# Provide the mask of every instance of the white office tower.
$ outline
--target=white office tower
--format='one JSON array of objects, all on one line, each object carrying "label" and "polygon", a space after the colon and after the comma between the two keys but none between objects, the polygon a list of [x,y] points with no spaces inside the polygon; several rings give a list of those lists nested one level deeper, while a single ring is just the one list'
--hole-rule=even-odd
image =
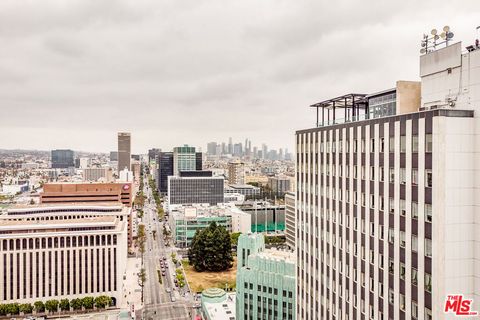
[{"label": "white office tower", "polygon": [[430,51],[420,57],[420,83],[399,81],[395,88],[372,94],[349,94],[312,105],[317,111],[317,127],[296,132],[296,172],[297,186],[296,201],[297,301],[297,319],[456,319],[451,307],[446,314],[444,310],[448,295],[462,294],[464,299],[473,299],[471,311],[480,311],[480,172],[480,49],[474,47],[462,54],[462,45],[458,43],[441,49]]},{"label": "white office tower", "polygon": [[133,182],[134,178],[133,172],[125,168],[125,169],[120,171],[119,176],[119,181],[126,182]]}]

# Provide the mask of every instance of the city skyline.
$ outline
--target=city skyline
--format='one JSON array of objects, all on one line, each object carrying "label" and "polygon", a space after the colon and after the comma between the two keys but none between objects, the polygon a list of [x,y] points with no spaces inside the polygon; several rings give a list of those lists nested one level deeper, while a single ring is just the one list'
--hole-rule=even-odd
[{"label": "city skyline", "polygon": [[128,2],[102,3],[85,1],[71,2],[68,7],[52,0],[23,7],[17,2],[2,2],[0,9],[0,42],[2,46],[0,99],[3,111],[0,132],[0,144],[2,148],[48,149],[69,148],[94,152],[113,150],[116,143],[114,133],[120,131],[132,132],[132,153],[138,153],[152,146],[174,147],[186,141],[203,149],[206,142],[215,140],[225,132],[237,139],[247,136],[275,148],[288,144],[293,151],[294,130],[314,126],[314,111],[298,112],[313,102],[344,94],[345,87],[358,92],[372,92],[393,86],[396,79],[418,80],[417,58],[422,34],[449,23],[457,38],[467,42],[474,39],[478,13],[476,1],[464,1],[461,6],[453,7],[446,2],[431,1],[417,2],[374,3],[376,19],[358,19],[371,13],[371,9],[360,3],[346,6],[325,6],[320,3],[284,3],[264,2],[261,8],[249,1],[234,5],[212,1],[207,4],[192,3],[188,5],[146,2],[133,4]]}]

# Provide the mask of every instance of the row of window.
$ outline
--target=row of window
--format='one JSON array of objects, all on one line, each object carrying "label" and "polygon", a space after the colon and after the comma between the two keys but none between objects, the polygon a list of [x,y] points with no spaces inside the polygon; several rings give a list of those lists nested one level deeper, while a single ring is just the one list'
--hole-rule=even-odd
[{"label": "row of window", "polygon": [[92,235],[88,236],[73,236],[40,238],[18,239],[3,239],[2,244],[1,251],[14,250],[43,249],[76,247],[85,246],[94,246],[117,245],[117,235],[97,235],[95,236]]}]

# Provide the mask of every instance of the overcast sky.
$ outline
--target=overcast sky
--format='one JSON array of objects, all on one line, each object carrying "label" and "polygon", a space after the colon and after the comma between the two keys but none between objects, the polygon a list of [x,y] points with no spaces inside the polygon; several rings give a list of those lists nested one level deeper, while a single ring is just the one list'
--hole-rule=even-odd
[{"label": "overcast sky", "polygon": [[132,135],[132,152],[141,153],[152,147],[167,149],[185,143],[205,148],[208,141],[227,141],[230,136],[239,141],[249,137],[255,146],[265,142],[271,147],[293,147],[294,130],[315,126],[315,112],[307,107],[312,103],[350,92],[369,93],[393,87],[396,80],[418,80],[419,43],[423,33],[449,24],[455,34],[455,40],[470,44],[476,36],[475,27],[480,24],[480,5],[478,0],[446,1],[411,0],[381,1],[224,0],[112,1],[90,0],[68,1],[39,1],[1,0],[0,5],[0,148],[42,149],[65,148],[88,151],[108,151],[116,149],[116,131],[130,131]]}]

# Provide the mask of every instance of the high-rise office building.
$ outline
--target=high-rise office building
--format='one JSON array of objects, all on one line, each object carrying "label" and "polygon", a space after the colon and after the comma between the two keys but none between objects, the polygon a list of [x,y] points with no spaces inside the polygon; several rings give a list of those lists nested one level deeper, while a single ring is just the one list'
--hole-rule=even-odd
[{"label": "high-rise office building", "polygon": [[110,155],[109,157],[110,161],[118,161],[118,151],[110,151]]},{"label": "high-rise office building", "polygon": [[233,154],[233,146],[232,137],[229,138],[228,149],[228,154]]},{"label": "high-rise office building", "polygon": [[131,134],[129,133],[123,132],[119,132],[118,135],[118,173],[126,168],[131,171]]},{"label": "high-rise office building", "polygon": [[165,194],[168,192],[168,176],[174,175],[174,159],[173,152],[160,152],[157,158],[157,172],[158,170],[157,179],[157,188],[160,193]]},{"label": "high-rise office building", "polygon": [[195,169],[196,171],[200,171],[203,170],[203,153],[201,152],[196,152],[195,157]]},{"label": "high-rise office building", "polygon": [[265,249],[263,237],[263,234],[241,234],[238,241],[238,251],[239,261],[237,268],[236,288],[237,292],[236,299],[236,319],[240,320],[259,319],[296,320],[295,307],[296,296],[295,291],[295,254],[291,251],[272,249]]},{"label": "high-rise office building", "polygon": [[471,47],[468,53],[461,53],[461,42],[429,52],[420,57],[420,83],[398,81],[395,88],[371,95],[351,94],[314,104],[322,117],[315,128],[296,131],[297,171],[296,249],[298,258],[297,315],[298,319],[450,319],[455,315],[445,313],[444,308],[448,294],[463,294],[465,299],[473,299],[472,310],[480,310],[480,286],[475,285],[480,277],[478,265],[480,258],[479,224],[475,214],[480,180],[474,178],[480,169],[476,156],[480,150],[478,142],[480,95],[480,49]]},{"label": "high-rise office building", "polygon": [[236,143],[235,145],[234,143],[233,150],[233,155],[239,157],[243,155],[243,151],[242,144],[240,143]]},{"label": "high-rise office building", "polygon": [[161,151],[161,149],[157,148],[153,148],[148,150],[148,158],[149,162],[154,161],[158,155]]},{"label": "high-rise office building", "polygon": [[75,163],[74,152],[73,150],[65,149],[57,149],[51,151],[51,168],[60,169],[72,168],[75,167]]},{"label": "high-rise office building", "polygon": [[173,149],[174,165],[174,175],[178,175],[180,171],[192,171],[196,170],[197,166],[197,162],[198,160],[196,150],[195,152],[195,147],[191,147],[187,145],[180,147],[176,147]]},{"label": "high-rise office building", "polygon": [[207,144],[207,154],[210,155],[216,155],[217,151],[217,143],[215,142],[211,142]]},{"label": "high-rise office building", "polygon": [[262,144],[262,157],[263,159],[267,159],[268,152],[268,148],[266,144]]},{"label": "high-rise office building", "polygon": [[224,181],[223,177],[184,176],[186,177],[178,176],[168,176],[168,204],[198,204],[207,203],[213,205],[224,202]]},{"label": "high-rise office building", "polygon": [[232,161],[228,163],[228,183],[231,185],[244,185],[245,183],[245,165],[243,162],[239,161]]},{"label": "high-rise office building", "polygon": [[287,176],[284,176],[280,175],[278,176],[268,177],[268,186],[269,186],[271,190],[275,195],[282,196],[287,192],[291,190],[291,178]]}]

